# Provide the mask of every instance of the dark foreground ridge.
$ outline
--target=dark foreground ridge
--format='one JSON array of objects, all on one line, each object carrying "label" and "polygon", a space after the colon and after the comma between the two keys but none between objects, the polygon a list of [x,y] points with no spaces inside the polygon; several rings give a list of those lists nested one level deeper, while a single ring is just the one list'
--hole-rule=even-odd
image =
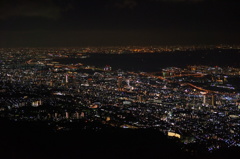
[{"label": "dark foreground ridge", "polygon": [[239,155],[239,148],[221,149],[218,151],[210,154],[201,149],[201,145],[195,145],[187,151],[185,151],[182,144],[176,138],[170,139],[157,131],[150,129],[140,129],[136,130],[113,128],[107,128],[97,131],[76,129],[69,131],[54,132],[47,124],[42,122],[38,123],[20,122],[11,122],[2,118],[0,121],[1,129],[1,133],[0,138],[1,142],[0,151],[0,158],[11,159],[59,159],[96,158],[157,158],[208,158],[213,159],[218,158],[232,158]]}]

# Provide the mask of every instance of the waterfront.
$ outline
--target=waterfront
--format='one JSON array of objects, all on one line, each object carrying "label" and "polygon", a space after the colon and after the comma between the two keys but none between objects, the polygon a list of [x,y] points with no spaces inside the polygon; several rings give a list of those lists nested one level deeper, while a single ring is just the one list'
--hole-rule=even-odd
[{"label": "waterfront", "polygon": [[[240,108],[239,91],[239,84],[240,68],[235,66],[235,61],[239,55],[237,49],[231,50],[221,49],[223,57],[227,52],[237,55],[231,58],[231,65],[225,66],[225,62],[221,66],[212,65],[204,65],[200,62],[210,62],[212,57],[218,57],[213,53],[207,52],[206,61],[199,60],[199,64],[189,65],[203,55],[195,55],[196,51],[169,52],[149,53],[141,54],[137,53],[129,54],[103,54],[88,52],[84,54],[82,50],[60,49],[1,49],[2,54],[0,84],[1,105],[0,114],[1,119],[8,120],[12,125],[25,123],[28,128],[19,131],[41,131],[45,134],[56,134],[60,133],[67,134],[78,131],[82,133],[89,132],[94,134],[112,132],[118,133],[127,129],[130,136],[122,136],[121,139],[127,137],[130,141],[132,132],[143,134],[147,136],[152,133],[157,133],[155,137],[161,136],[170,140],[166,143],[173,141],[177,146],[173,150],[185,155],[208,154],[227,148],[234,148],[239,146],[239,112]],[[187,60],[179,60],[178,56],[185,58],[182,54],[196,57],[189,64]],[[100,145],[104,142],[98,138],[93,139],[90,134],[91,142],[98,140]],[[67,135],[62,139],[58,138],[60,142],[68,139]],[[179,63],[167,63],[173,59]],[[131,149],[129,153],[135,152],[137,149]],[[148,142],[141,138],[139,142]],[[84,146],[89,141],[84,139]],[[161,143],[155,143],[155,148]],[[219,55],[219,48],[215,50]],[[159,60],[166,61],[160,64]],[[148,62],[144,65],[144,59]],[[116,135],[111,136],[116,139]],[[46,140],[50,140],[47,136]]]},{"label": "waterfront", "polygon": [[98,67],[102,67],[102,68],[106,65],[110,65],[113,70],[120,69],[127,71],[140,71],[153,72],[158,71],[166,67],[179,67],[183,68],[189,65],[200,65],[217,66],[221,66],[228,67],[226,66],[236,67],[240,67],[238,59],[240,59],[239,50],[237,49],[216,49],[212,50],[206,49],[201,50],[191,51],[176,51],[172,52],[150,53],[139,53],[117,54],[90,53],[89,58],[70,58],[66,59],[58,58],[54,59],[63,64],[71,64],[82,63],[85,65],[92,65]]}]

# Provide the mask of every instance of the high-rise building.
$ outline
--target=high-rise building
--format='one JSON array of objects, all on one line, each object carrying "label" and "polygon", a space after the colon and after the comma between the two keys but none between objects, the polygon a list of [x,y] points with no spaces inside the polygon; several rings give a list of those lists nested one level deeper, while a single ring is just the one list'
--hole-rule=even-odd
[{"label": "high-rise building", "polygon": [[58,117],[58,113],[55,113],[55,118],[57,118]]},{"label": "high-rise building", "polygon": [[76,112],[76,118],[79,119],[79,112]]},{"label": "high-rise building", "polygon": [[206,95],[203,95],[203,104],[206,104]]},{"label": "high-rise building", "polygon": [[130,86],[130,80],[128,79],[127,78],[126,82],[128,86],[129,88]]},{"label": "high-rise building", "polygon": [[80,114],[81,118],[82,118],[86,117],[85,116],[84,112],[81,112],[81,116]]},{"label": "high-rise building", "polygon": [[206,104],[207,98],[207,92],[199,92],[202,94],[203,98],[203,104]]},{"label": "high-rise building", "polygon": [[65,78],[65,82],[68,83],[68,75],[66,75]]},{"label": "high-rise building", "polygon": [[67,111],[66,113],[66,119],[70,118],[69,117],[69,113]]},{"label": "high-rise building", "polygon": [[212,95],[211,105],[216,106],[216,99],[215,95]]},{"label": "high-rise building", "polygon": [[122,77],[118,77],[117,83],[118,89],[118,90],[122,90]]}]

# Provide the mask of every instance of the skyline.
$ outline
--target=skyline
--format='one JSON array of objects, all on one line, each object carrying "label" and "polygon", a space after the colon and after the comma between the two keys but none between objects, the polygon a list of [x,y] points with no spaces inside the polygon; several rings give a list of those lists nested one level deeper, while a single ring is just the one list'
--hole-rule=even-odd
[{"label": "skyline", "polygon": [[218,1],[214,0],[173,0],[169,1],[163,0],[119,0],[115,1],[111,0],[104,0],[100,2],[96,0],[89,1],[83,0],[79,1],[75,0],[68,1],[52,0],[35,1],[25,0],[26,1],[15,0],[9,1],[1,0],[0,11],[0,47],[67,47],[90,46],[115,46],[138,45],[193,45],[204,44],[208,45],[213,44],[240,44],[238,37],[240,33],[239,29],[240,25],[238,19],[240,12],[237,7],[240,3],[232,0],[222,0]]}]

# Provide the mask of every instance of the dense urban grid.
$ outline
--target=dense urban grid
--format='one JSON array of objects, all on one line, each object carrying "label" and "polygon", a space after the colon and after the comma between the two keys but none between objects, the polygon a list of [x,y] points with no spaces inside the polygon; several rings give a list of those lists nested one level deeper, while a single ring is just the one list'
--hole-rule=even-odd
[{"label": "dense urban grid", "polygon": [[[0,116],[15,121],[27,121],[31,122],[40,121],[45,121],[56,131],[67,131],[72,129],[71,125],[75,125],[83,129],[90,129],[97,131],[106,127],[113,127],[135,129],[143,129],[152,128],[164,133],[169,136],[177,137],[186,145],[193,143],[198,143],[203,144],[210,152],[223,147],[240,146],[240,140],[239,136],[240,130],[240,85],[236,84],[240,78],[240,68],[214,66],[192,65],[184,68],[172,67],[163,68],[160,72],[153,72],[125,71],[118,69],[113,69],[108,65],[102,67],[88,66],[81,63],[69,64],[61,64],[57,59],[80,58],[91,58],[91,53],[114,53],[118,54],[127,53],[161,53],[162,51],[169,52],[176,50],[193,50],[199,48],[193,47],[152,47],[92,48],[53,49],[43,48],[0,49]],[[219,46],[222,50],[231,46]]]}]

